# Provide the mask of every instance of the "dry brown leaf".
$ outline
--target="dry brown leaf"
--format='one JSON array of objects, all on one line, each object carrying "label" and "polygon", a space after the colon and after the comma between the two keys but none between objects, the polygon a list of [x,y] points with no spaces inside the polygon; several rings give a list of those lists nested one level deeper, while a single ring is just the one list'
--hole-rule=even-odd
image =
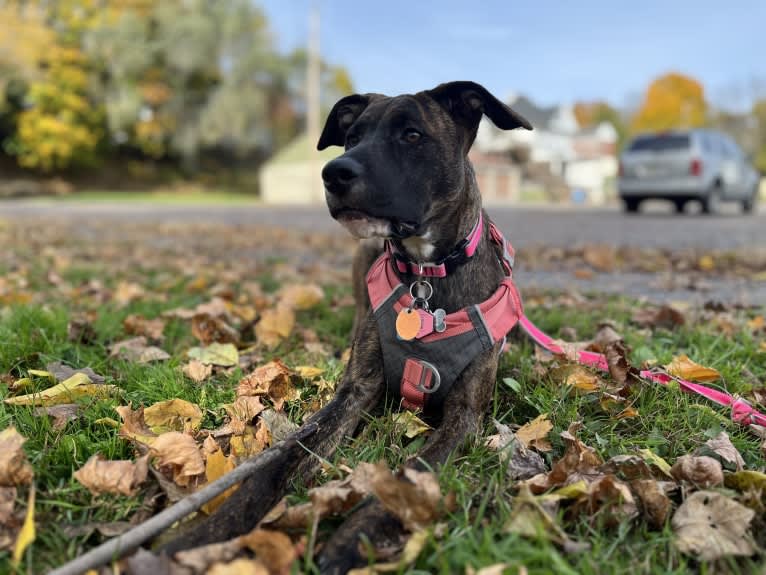
[{"label": "dry brown leaf", "polygon": [[[13,526],[11,523],[16,523],[14,516],[15,501],[17,496],[17,491],[16,487],[0,487],[0,531],[2,527]],[[5,547],[0,543],[0,550]]]},{"label": "dry brown leaf", "polygon": [[144,407],[134,411],[130,405],[126,406],[119,406],[114,409],[120,416],[123,422],[119,429],[118,433],[121,437],[125,437],[147,446],[152,444],[158,436],[147,426],[144,420]]},{"label": "dry brown leaf", "polygon": [[277,305],[277,307],[264,311],[255,327],[255,335],[259,343],[269,348],[274,348],[290,335],[295,324],[295,313],[291,308],[285,305]]},{"label": "dry brown leaf", "polygon": [[584,479],[589,482],[601,475],[599,468],[603,465],[603,461],[593,448],[586,445],[576,437],[576,433],[581,427],[581,423],[575,422],[570,425],[567,431],[560,433],[566,445],[566,450],[563,457],[554,464],[552,469],[548,476],[549,486],[569,484]]},{"label": "dry brown leaf", "polygon": [[[207,573],[208,569],[214,564],[223,563],[233,560],[242,550],[242,544],[238,538],[223,542],[210,544],[178,552],[173,557],[177,563],[197,574]],[[145,570],[136,570],[134,575],[143,575],[155,572],[152,570],[149,569]]]},{"label": "dry brown leaf", "polygon": [[685,455],[678,459],[671,469],[671,473],[674,478],[679,481],[683,480],[693,484],[699,488],[706,488],[721,485],[725,482],[720,462],[710,457]]},{"label": "dry brown leaf", "polygon": [[671,330],[684,325],[686,320],[682,312],[670,306],[666,305],[659,308],[638,309],[632,316],[632,321],[642,327],[659,327]]},{"label": "dry brown leaf", "polygon": [[717,370],[697,364],[685,355],[681,355],[673,358],[672,362],[665,366],[668,373],[674,376],[693,381],[710,382],[720,379],[720,374]]},{"label": "dry brown leaf", "polygon": [[670,513],[672,506],[671,502],[666,493],[666,491],[658,481],[651,479],[636,479],[629,484],[631,488],[638,498],[640,502],[643,514],[650,526],[656,529],[662,529]]},{"label": "dry brown leaf", "polygon": [[278,359],[257,368],[254,372],[242,378],[237,387],[237,396],[251,396],[268,395],[274,402],[275,408],[280,409],[285,401],[297,399],[298,393],[293,384],[293,372]]},{"label": "dry brown leaf", "polygon": [[398,517],[408,530],[415,531],[425,528],[432,523],[440,516],[442,497],[437,478],[433,473],[417,471],[406,467],[401,473],[394,476],[385,464],[381,462],[377,464],[364,463],[359,465],[364,473],[368,478],[371,492],[378,498],[386,509]]},{"label": "dry brown leaf", "polygon": [[213,343],[205,347],[194,347],[187,350],[187,356],[191,359],[195,359],[206,365],[215,365],[223,367],[233,367],[238,365],[239,361],[239,353],[235,345],[228,343]]},{"label": "dry brown leaf", "polygon": [[67,340],[74,343],[79,343],[88,345],[96,341],[98,337],[93,324],[96,318],[95,314],[78,314],[71,317],[68,322],[67,327]]},{"label": "dry brown leaf", "polygon": [[205,313],[198,313],[193,316],[192,321],[192,334],[204,345],[208,345],[212,343],[232,343],[237,344],[240,340],[240,335],[238,331],[230,325],[220,316],[215,316]]},{"label": "dry brown leaf", "polygon": [[163,350],[155,346],[148,346],[146,336],[139,336],[118,342],[112,345],[110,353],[110,357],[118,357],[125,360],[141,364],[156,361],[162,361],[170,358],[169,354]]},{"label": "dry brown leaf", "polygon": [[203,416],[202,411],[197,405],[182,399],[176,398],[169,400],[158,402],[144,409],[143,413],[144,421],[154,433],[159,434],[169,431],[182,431],[189,432],[199,428]]},{"label": "dry brown leaf", "polygon": [[511,430],[508,426],[494,421],[498,434],[487,439],[487,446],[491,449],[499,451],[501,462],[506,466],[508,476],[513,480],[525,480],[547,471],[545,464],[539,454],[526,447]]},{"label": "dry brown leaf", "polygon": [[168,468],[172,474],[173,481],[180,486],[188,486],[193,478],[205,473],[205,464],[201,453],[196,443],[192,437],[183,433],[171,431],[163,434],[153,440],[150,446],[152,452],[157,458],[157,467],[162,468]]},{"label": "dry brown leaf", "polygon": [[286,416],[284,412],[279,412],[272,410],[266,410],[261,413],[261,421],[258,423],[263,425],[272,439],[269,443],[277,443],[283,440],[294,431],[298,429],[298,425],[293,422]]},{"label": "dry brown leaf", "polygon": [[137,299],[142,297],[145,295],[145,291],[142,286],[134,282],[120,281],[113,293],[113,298],[117,304],[118,304],[122,307]]},{"label": "dry brown leaf", "polygon": [[54,362],[46,364],[46,370],[54,376],[58,382],[62,382],[70,378],[77,373],[82,373],[88,376],[92,383],[100,384],[105,382],[104,376],[97,374],[89,367],[78,369],[73,368],[60,362]]},{"label": "dry brown leaf", "polygon": [[617,253],[615,246],[607,244],[598,244],[596,245],[586,245],[583,251],[583,260],[596,270],[602,272],[611,272],[615,270]]},{"label": "dry brown leaf", "polygon": [[258,421],[256,428],[250,425],[246,426],[242,434],[234,435],[230,438],[230,446],[231,454],[239,458],[248,458],[259,453],[272,443],[271,435],[265,422],[262,419]]},{"label": "dry brown leaf", "polygon": [[39,407],[35,409],[35,415],[46,415],[53,418],[52,429],[59,431],[64,429],[69,421],[75,420],[80,416],[81,408],[78,404],[61,404],[47,407]]},{"label": "dry brown leaf", "polygon": [[279,291],[280,304],[298,311],[310,309],[320,303],[324,298],[324,293],[321,287],[315,284],[292,284],[286,286]]},{"label": "dry brown leaf", "polygon": [[739,452],[731,442],[728,435],[725,431],[721,431],[716,437],[709,440],[704,445],[717,455],[721,457],[724,461],[734,465],[737,471],[743,470],[745,464],[744,460]]},{"label": "dry brown leaf", "polygon": [[588,487],[587,497],[581,506],[591,519],[596,517],[607,526],[615,526],[623,522],[632,520],[639,512],[633,496],[628,486],[613,475],[605,475],[595,479]]},{"label": "dry brown leaf", "polygon": [[766,317],[762,316],[757,316],[751,319],[746,322],[747,329],[754,333],[766,330]]},{"label": "dry brown leaf", "polygon": [[184,374],[195,382],[200,383],[207,379],[212,373],[212,365],[207,365],[195,359],[190,361],[185,365],[183,366],[182,370]]},{"label": "dry brown leaf", "polygon": [[603,387],[603,383],[598,376],[579,364],[568,364],[551,370],[550,375],[555,381],[561,384],[572,386],[587,393],[596,391]]},{"label": "dry brown leaf", "polygon": [[483,567],[477,570],[470,566],[466,566],[466,570],[465,575],[502,575],[512,566],[507,563],[499,563],[489,566]]},{"label": "dry brown leaf", "polygon": [[754,554],[757,549],[748,533],[749,526],[754,516],[755,512],[718,492],[700,491],[689,496],[674,514],[672,521],[672,526],[676,534],[676,546],[684,553],[692,555],[698,559],[710,561],[729,556],[748,556]]},{"label": "dry brown leaf", "polygon": [[138,487],[145,481],[148,473],[148,456],[143,456],[134,462],[125,460],[113,461],[104,460],[102,456],[97,454],[90,457],[84,466],[73,473],[73,477],[89,490],[92,495],[98,495],[102,493],[122,494],[129,496],[133,495]]},{"label": "dry brown leaf", "polygon": [[548,434],[552,430],[553,425],[548,418],[548,414],[540,414],[533,420],[525,424],[516,431],[516,436],[525,446],[534,448],[545,453],[549,451],[553,448],[547,438]]},{"label": "dry brown leaf", "polygon": [[144,336],[155,342],[160,342],[164,340],[164,334],[165,323],[161,318],[148,319],[140,315],[133,314],[126,317],[123,321],[123,327],[127,334],[137,336]]},{"label": "dry brown leaf", "polygon": [[18,433],[15,427],[9,427],[0,432],[0,486],[7,487],[12,487],[29,484],[33,476],[33,470],[26,457],[23,447],[23,445],[27,439]]},{"label": "dry brown leaf", "polygon": [[260,528],[256,528],[249,533],[239,538],[240,545],[248,548],[255,553],[257,559],[265,565],[271,575],[286,575],[290,573],[290,568],[297,557],[294,547],[289,537],[283,533]]},{"label": "dry brown leaf", "polygon": [[266,408],[261,402],[259,396],[240,395],[236,397],[235,402],[228,404],[224,404],[220,407],[224,409],[231,419],[236,419],[246,423],[250,422]]}]

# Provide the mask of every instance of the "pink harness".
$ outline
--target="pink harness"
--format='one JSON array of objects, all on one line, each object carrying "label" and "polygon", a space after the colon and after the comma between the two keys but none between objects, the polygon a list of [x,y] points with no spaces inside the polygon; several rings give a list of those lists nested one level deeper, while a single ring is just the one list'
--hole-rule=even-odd
[{"label": "pink harness", "polygon": [[[463,343],[467,339],[481,341],[483,350],[504,338],[517,322],[536,344],[555,354],[564,354],[563,350],[524,315],[520,296],[512,278],[514,251],[494,224],[489,223],[490,238],[503,250],[502,262],[507,274],[493,295],[486,301],[446,316],[447,329],[441,333],[433,333],[409,342],[398,342],[392,354],[398,357],[403,353],[400,369],[387,366],[386,371],[389,388],[402,396],[402,405],[409,409],[423,409],[435,399],[434,394],[439,394],[442,401],[452,381],[443,381],[439,363],[426,360],[428,344],[453,339],[458,345],[453,347],[465,356],[468,349]],[[367,275],[368,294],[379,323],[388,303],[395,314],[412,304],[412,298],[392,268],[394,263],[401,273],[417,273],[420,267],[396,252],[389,243],[385,252],[373,265]],[[642,370],[639,375],[648,381],[665,385],[675,381],[682,390],[702,396],[715,403],[730,409],[732,420],[743,425],[754,424],[766,426],[766,415],[753,408],[747,401],[723,391],[679,378],[658,370]],[[480,213],[479,220],[471,233],[455,252],[440,262],[423,266],[422,275],[429,277],[445,277],[453,267],[474,254],[482,234],[483,220]],[[604,354],[581,351],[577,353],[579,363],[608,372],[608,365]],[[384,364],[386,361],[386,342],[396,338],[392,325],[388,331],[381,330],[381,342],[384,347]],[[468,365],[474,354],[460,362]],[[395,358],[388,358],[389,364],[398,362]],[[391,382],[390,374],[395,374]]]}]

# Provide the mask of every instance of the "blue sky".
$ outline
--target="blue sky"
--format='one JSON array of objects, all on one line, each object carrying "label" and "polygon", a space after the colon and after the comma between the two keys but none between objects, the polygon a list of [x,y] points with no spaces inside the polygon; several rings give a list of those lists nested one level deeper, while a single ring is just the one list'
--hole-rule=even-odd
[{"label": "blue sky", "polygon": [[[669,70],[690,74],[704,83],[710,101],[731,108],[743,108],[754,94],[754,82],[766,96],[766,0],[651,0],[637,1],[539,0],[526,2],[507,0],[439,1],[421,0],[315,0],[321,11],[321,40],[323,56],[332,63],[344,65],[350,72],[357,91],[393,94],[418,91],[448,80],[475,80],[503,98],[513,93],[524,93],[543,104],[605,98],[619,107],[635,105],[651,79]],[[278,47],[285,51],[306,42],[309,10],[312,0],[254,0],[266,11]]]}]

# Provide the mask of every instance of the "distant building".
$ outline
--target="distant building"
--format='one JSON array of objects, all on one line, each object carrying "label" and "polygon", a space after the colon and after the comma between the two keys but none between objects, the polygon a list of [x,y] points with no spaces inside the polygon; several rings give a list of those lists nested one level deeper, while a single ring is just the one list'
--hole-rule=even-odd
[{"label": "distant building", "polygon": [[[546,107],[540,107],[524,96],[511,99],[509,106],[529,120],[533,127],[533,131],[520,130],[504,131],[497,128],[486,118],[482,120],[471,155],[479,180],[497,180],[497,175],[502,167],[520,172],[518,188],[507,194],[509,200],[519,199],[521,185],[541,186],[549,199],[567,200],[573,192],[582,191],[590,203],[601,203],[605,201],[608,184],[617,174],[617,132],[611,124],[605,122],[591,129],[581,129],[574,114],[573,106],[565,105]],[[490,202],[503,199],[490,191]]]}]

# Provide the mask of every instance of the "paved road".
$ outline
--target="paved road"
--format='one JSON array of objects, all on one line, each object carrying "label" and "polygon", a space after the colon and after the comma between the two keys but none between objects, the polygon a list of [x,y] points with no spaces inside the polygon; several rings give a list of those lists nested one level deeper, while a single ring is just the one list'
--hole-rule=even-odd
[{"label": "paved road", "polygon": [[[766,248],[766,210],[762,207],[758,215],[742,216],[733,212],[711,217],[690,214],[678,216],[660,204],[648,206],[647,212],[636,216],[626,216],[616,208],[514,207],[491,206],[487,210],[517,248],[539,244],[566,246],[590,243],[662,248],[737,249]],[[205,222],[226,225],[248,225],[288,227],[307,231],[347,233],[327,215],[326,207],[271,207],[251,205],[205,206],[198,205],[176,206],[154,204],[7,202],[0,204],[0,220],[23,221],[53,219],[75,225],[87,234],[88,222],[118,221],[122,224],[137,222]],[[628,273],[597,274],[591,279],[577,279],[571,273],[529,270],[520,260],[517,272],[518,282],[522,288],[538,287],[624,294],[656,301],[686,301],[698,303],[714,300],[751,305],[766,306],[766,282],[757,282],[742,278],[725,279],[712,277],[706,279],[703,287],[676,284],[673,277],[662,277],[652,274]]]},{"label": "paved road", "polygon": [[[626,216],[616,208],[601,208],[597,209],[553,207],[492,206],[487,209],[491,216],[516,246],[546,243],[552,245],[568,246],[586,243],[604,243],[642,247],[674,248],[731,249],[743,247],[766,246],[766,210],[762,209],[758,215],[744,216],[734,213],[710,217],[698,215],[676,215],[657,204],[638,216]],[[127,221],[202,221],[241,224],[269,225],[327,232],[345,233],[339,225],[330,218],[325,207],[278,207],[250,205],[208,206],[197,205],[179,206],[147,204],[86,203],[0,202],[0,218],[17,219],[48,217],[69,221],[114,218]]]}]

